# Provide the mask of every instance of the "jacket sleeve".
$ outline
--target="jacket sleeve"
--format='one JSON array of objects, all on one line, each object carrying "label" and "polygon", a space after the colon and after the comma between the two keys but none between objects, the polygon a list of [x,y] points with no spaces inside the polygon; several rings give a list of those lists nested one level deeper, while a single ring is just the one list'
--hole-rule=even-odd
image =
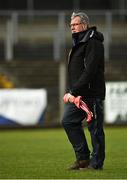
[{"label": "jacket sleeve", "polygon": [[92,39],[91,40],[90,39],[86,48],[86,52],[84,62],[84,69],[80,77],[73,87],[71,88],[70,93],[76,96],[77,95],[79,94],[80,89],[86,85],[90,85],[89,84],[91,80],[95,75],[97,71],[100,60],[102,60],[102,59],[104,55],[104,50],[103,45],[100,41]]}]

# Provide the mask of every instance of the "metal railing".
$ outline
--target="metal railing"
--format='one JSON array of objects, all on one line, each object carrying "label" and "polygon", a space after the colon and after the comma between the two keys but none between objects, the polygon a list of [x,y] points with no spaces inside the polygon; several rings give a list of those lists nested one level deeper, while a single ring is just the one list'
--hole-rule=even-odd
[{"label": "metal railing", "polygon": [[[15,58],[32,58],[32,56],[36,58],[47,59],[52,59],[57,61],[65,58],[66,52],[71,46],[71,34],[68,25],[70,22],[70,16],[72,12],[68,11],[27,11],[17,11],[19,12],[13,11],[0,11],[0,44],[3,45],[4,57],[2,58],[9,62]],[[105,47],[105,59],[109,60],[115,57],[114,47],[117,47],[116,52],[118,50],[120,45],[126,48],[127,44],[127,11],[123,10],[119,11],[85,11],[89,16],[91,25],[97,26],[99,31],[101,31],[104,35],[105,39],[104,43]],[[123,59],[127,59],[127,54],[125,53],[119,52],[119,56]],[[124,48],[121,48],[121,51],[124,50]],[[119,58],[117,55],[116,59]]]}]

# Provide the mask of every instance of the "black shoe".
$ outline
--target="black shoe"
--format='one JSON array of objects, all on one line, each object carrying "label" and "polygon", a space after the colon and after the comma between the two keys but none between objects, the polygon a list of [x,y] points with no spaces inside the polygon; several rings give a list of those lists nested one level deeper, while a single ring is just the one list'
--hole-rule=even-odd
[{"label": "black shoe", "polygon": [[103,170],[103,167],[101,167],[89,165],[87,168],[87,169],[94,170]]},{"label": "black shoe", "polygon": [[81,170],[87,168],[89,164],[89,160],[82,160],[78,161],[78,159],[75,163],[74,161],[74,164],[67,169],[70,170]]}]

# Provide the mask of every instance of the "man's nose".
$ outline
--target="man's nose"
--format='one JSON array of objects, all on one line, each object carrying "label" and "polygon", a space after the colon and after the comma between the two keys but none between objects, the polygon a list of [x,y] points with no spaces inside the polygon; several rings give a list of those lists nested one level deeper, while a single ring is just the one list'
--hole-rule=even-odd
[{"label": "man's nose", "polygon": [[73,26],[71,26],[71,30],[74,30],[76,28]]}]

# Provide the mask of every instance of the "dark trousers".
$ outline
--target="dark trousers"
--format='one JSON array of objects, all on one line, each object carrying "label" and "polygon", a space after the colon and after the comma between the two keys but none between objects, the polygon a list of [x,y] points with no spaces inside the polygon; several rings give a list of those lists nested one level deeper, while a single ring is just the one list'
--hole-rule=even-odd
[{"label": "dark trousers", "polygon": [[93,113],[93,119],[91,122],[87,123],[89,132],[90,132],[91,138],[92,147],[92,151],[91,155],[90,152],[85,135],[84,128],[83,130],[82,122],[86,116],[86,113],[82,110],[77,108],[74,104],[70,103],[66,104],[64,113],[62,121],[62,124],[65,130],[69,140],[71,143],[75,152],[76,158],[78,160],[85,160],[90,159],[90,165],[91,165],[96,168],[102,167],[105,157],[105,137],[103,127],[103,101],[100,99],[87,99],[85,101]]}]

